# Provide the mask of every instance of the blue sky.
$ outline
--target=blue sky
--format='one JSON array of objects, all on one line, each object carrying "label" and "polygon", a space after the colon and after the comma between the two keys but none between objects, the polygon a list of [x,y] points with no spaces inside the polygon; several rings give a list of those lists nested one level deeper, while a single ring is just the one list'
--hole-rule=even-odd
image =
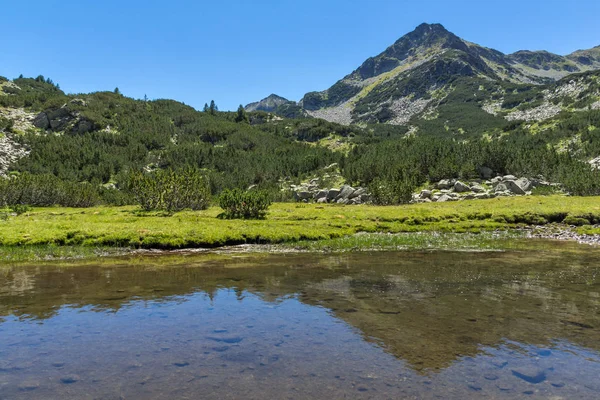
[{"label": "blue sky", "polygon": [[119,89],[126,95],[137,98],[172,98],[200,108],[213,98],[222,110],[232,109],[275,93],[297,101],[308,91],[325,89],[356,68],[368,57],[378,54],[400,37],[423,22],[438,22],[462,38],[508,53],[521,49],[543,49],[562,54],[600,45],[600,0],[502,0],[457,1],[343,0],[154,1],[124,0],[118,1],[30,0],[0,2],[0,19],[3,33],[0,39],[0,74],[8,77],[44,75],[59,83],[66,92],[72,93]]}]

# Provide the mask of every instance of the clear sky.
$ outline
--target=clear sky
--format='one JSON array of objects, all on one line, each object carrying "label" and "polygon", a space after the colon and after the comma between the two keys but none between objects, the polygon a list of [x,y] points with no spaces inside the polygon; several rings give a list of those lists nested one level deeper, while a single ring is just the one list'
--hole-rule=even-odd
[{"label": "clear sky", "polygon": [[375,55],[423,22],[440,23],[462,38],[507,53],[522,49],[543,49],[561,54],[600,45],[600,0],[420,0],[267,0],[172,0],[168,1],[138,0],[24,0],[20,1],[0,0],[0,75],[13,78],[19,75],[50,77],[69,93],[119,89],[126,95],[137,98],[172,98],[198,108],[213,99],[222,110],[232,109],[275,93],[292,100],[298,100],[308,91],[325,89],[360,65],[367,57]]}]

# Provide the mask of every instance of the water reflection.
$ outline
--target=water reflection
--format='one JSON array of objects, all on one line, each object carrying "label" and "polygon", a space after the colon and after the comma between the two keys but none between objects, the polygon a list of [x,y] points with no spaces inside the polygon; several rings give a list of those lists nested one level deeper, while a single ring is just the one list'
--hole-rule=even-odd
[{"label": "water reflection", "polygon": [[5,268],[0,273],[0,398],[156,398],[196,397],[211,398],[342,398],[411,398],[518,397],[599,398],[600,386],[596,382],[600,372],[600,252],[588,248],[583,251],[556,252],[548,251],[500,253],[385,253],[334,255],[278,255],[254,257],[131,257],[102,265],[59,266],[55,264]]}]

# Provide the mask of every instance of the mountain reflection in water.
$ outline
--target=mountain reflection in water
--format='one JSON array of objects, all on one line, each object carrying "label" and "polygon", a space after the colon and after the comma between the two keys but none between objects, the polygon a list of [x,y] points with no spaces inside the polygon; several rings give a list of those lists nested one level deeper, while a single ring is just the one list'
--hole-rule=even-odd
[{"label": "mountain reflection in water", "polygon": [[437,252],[318,254],[292,254],[245,256],[184,255],[132,257],[101,261],[102,265],[48,263],[32,266],[3,267],[0,271],[0,398],[171,398],[201,395],[205,398],[341,398],[437,398],[470,398],[485,394],[492,398],[600,398],[600,292],[600,250],[574,247],[561,251],[474,253]]}]

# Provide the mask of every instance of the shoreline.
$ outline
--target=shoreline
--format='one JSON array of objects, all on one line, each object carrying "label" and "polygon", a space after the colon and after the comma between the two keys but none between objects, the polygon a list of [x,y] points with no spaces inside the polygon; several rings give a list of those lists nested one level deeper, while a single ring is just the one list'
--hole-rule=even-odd
[{"label": "shoreline", "polygon": [[435,231],[390,233],[359,233],[341,238],[312,241],[304,241],[280,244],[254,244],[250,243],[215,247],[196,247],[172,249],[148,248],[139,249],[129,248],[97,248],[81,246],[24,246],[13,250],[12,256],[3,255],[7,248],[0,245],[0,267],[33,262],[85,262],[97,260],[124,260],[128,257],[156,257],[179,256],[185,257],[198,255],[231,256],[282,254],[338,254],[352,252],[419,252],[430,251],[463,252],[467,253],[544,250],[556,245],[560,246],[552,250],[563,250],[565,245],[570,248],[574,245],[596,247],[600,247],[600,235],[580,235],[567,227],[535,227],[502,231],[475,233],[448,233]]},{"label": "shoreline", "polygon": [[446,203],[434,203],[393,206],[373,206],[369,205],[349,206],[294,203],[274,203],[266,218],[256,220],[218,219],[221,209],[216,206],[203,211],[185,211],[166,216],[160,213],[140,213],[136,207],[51,208],[36,208],[25,214],[0,220],[0,263],[29,260],[59,259],[101,257],[137,253],[156,253],[162,251],[238,251],[248,245],[260,252],[281,251],[367,251],[413,249],[498,249],[513,239],[545,239],[600,246],[600,197],[531,196]]}]

